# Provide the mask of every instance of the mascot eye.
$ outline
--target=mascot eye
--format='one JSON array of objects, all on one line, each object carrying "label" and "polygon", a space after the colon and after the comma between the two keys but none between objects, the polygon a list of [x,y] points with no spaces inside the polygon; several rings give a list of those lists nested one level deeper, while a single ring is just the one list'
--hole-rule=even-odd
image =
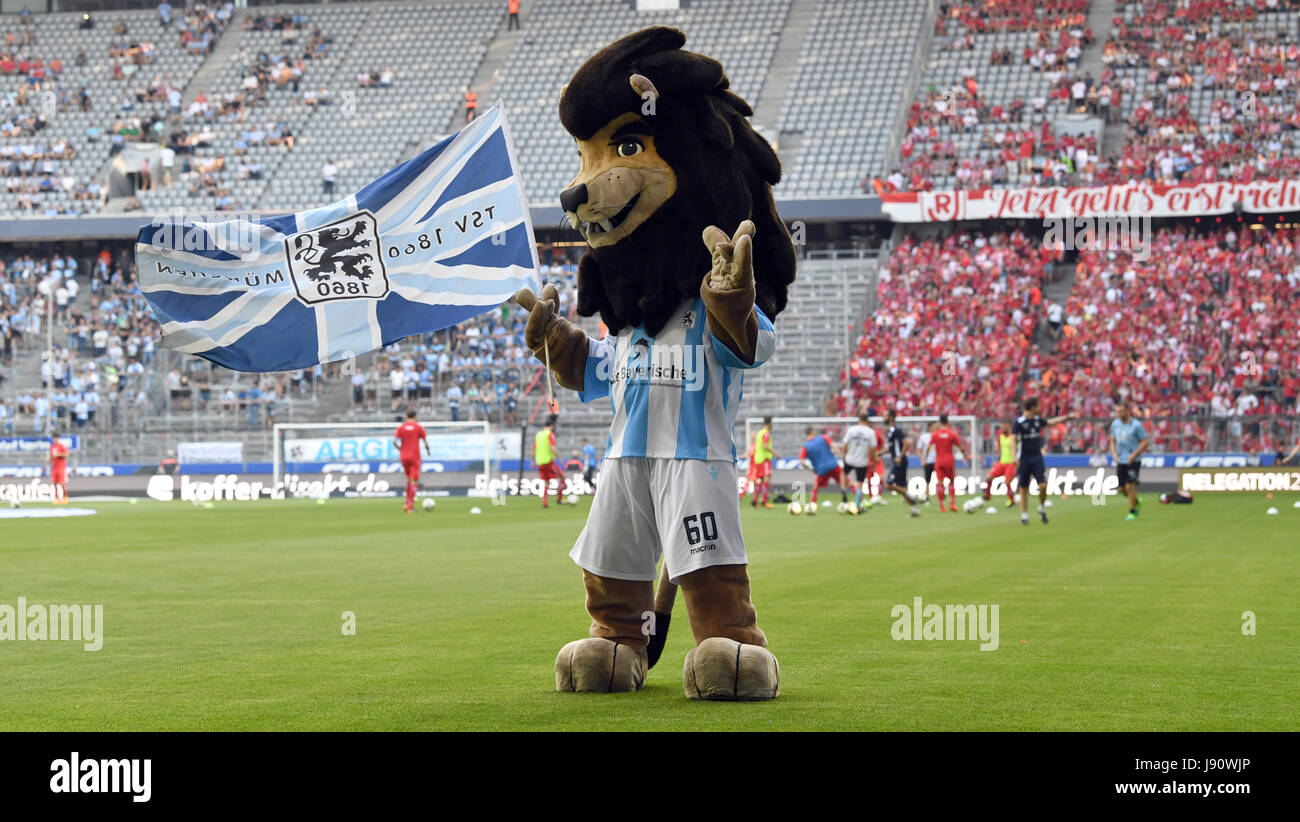
[{"label": "mascot eye", "polygon": [[617,147],[617,154],[621,157],[630,157],[638,154],[645,150],[640,140],[630,139],[619,143]]}]

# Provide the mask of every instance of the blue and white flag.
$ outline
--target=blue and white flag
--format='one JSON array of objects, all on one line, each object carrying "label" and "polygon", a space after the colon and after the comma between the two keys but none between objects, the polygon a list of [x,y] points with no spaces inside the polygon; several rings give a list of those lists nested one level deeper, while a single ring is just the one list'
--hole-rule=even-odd
[{"label": "blue and white flag", "polygon": [[140,230],[135,254],[140,288],[159,318],[162,346],[197,355],[234,370],[256,372],[289,370],[351,358],[412,335],[444,329],[498,306],[524,286],[538,290],[538,265],[531,222],[503,107],[499,102],[467,127],[339,202],[302,213],[223,223],[160,218]]}]

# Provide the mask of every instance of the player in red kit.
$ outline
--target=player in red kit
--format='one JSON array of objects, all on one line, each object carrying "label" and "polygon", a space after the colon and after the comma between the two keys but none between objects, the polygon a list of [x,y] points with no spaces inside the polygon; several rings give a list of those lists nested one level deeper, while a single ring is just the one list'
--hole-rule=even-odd
[{"label": "player in red kit", "polygon": [[56,432],[52,434],[49,455],[51,483],[55,486],[54,504],[67,504],[68,500],[66,487],[67,475],[67,457],[69,452],[67,446],[63,444]]},{"label": "player in red kit", "polygon": [[430,453],[425,430],[416,420],[416,411],[410,408],[406,413],[406,419],[396,430],[394,437],[394,445],[399,448],[400,460],[407,480],[405,490],[405,513],[414,511],[414,501],[418,486],[421,465],[420,444],[422,443],[426,454]]},{"label": "player in red kit", "polygon": [[956,476],[954,450],[961,452],[962,458],[966,460],[966,450],[959,435],[949,427],[947,414],[940,414],[938,429],[931,433],[930,443],[935,452],[935,478],[940,512],[945,512],[945,479],[952,485],[952,504],[949,512],[957,513],[955,482]]}]

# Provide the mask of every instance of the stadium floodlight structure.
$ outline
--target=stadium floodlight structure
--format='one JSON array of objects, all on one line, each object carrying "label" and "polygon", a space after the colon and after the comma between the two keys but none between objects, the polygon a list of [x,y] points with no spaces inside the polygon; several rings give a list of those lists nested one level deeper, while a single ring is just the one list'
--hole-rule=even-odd
[{"label": "stadium floodlight structure", "polygon": [[[303,468],[323,463],[399,463],[398,457],[392,443],[399,421],[390,420],[379,422],[296,423],[277,423],[272,427],[274,483],[279,487],[286,473],[320,473],[314,467],[307,471]],[[418,421],[425,429],[432,453],[426,456],[421,444],[421,456],[424,461],[482,461],[482,471],[487,479],[491,477],[494,451],[502,451],[495,444],[491,423],[487,421]],[[398,465],[391,473],[401,473]]]},{"label": "stadium floodlight structure", "polygon": [[[832,434],[832,441],[839,443],[845,430],[858,422],[857,417],[772,417],[772,442],[777,455],[782,458],[794,458],[805,441],[804,429],[811,426],[820,432]],[[948,425],[959,434],[970,451],[968,455],[973,471],[982,471],[980,438],[978,434],[978,418],[970,415],[948,415]],[[912,453],[909,457],[909,464],[913,469],[921,467],[922,455],[916,453],[918,438],[928,430],[929,423],[939,421],[939,416],[897,416],[896,424],[903,427],[911,441]],[[762,428],[763,417],[746,417],[745,422],[745,440],[737,445],[738,457],[745,458],[757,432]],[[884,417],[873,415],[869,420],[874,427],[884,426]],[[883,455],[887,453],[887,445],[883,442],[878,445]]]}]

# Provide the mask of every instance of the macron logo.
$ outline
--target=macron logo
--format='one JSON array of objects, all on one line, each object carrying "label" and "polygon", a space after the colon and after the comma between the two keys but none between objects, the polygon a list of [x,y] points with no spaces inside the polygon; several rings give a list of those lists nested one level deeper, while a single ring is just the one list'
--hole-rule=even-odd
[{"label": "macron logo", "polygon": [[50,781],[51,793],[131,793],[133,802],[148,802],[151,797],[151,760],[125,759],[81,760],[78,752],[73,751],[68,759],[57,759],[52,762],[50,768],[53,775]]}]

